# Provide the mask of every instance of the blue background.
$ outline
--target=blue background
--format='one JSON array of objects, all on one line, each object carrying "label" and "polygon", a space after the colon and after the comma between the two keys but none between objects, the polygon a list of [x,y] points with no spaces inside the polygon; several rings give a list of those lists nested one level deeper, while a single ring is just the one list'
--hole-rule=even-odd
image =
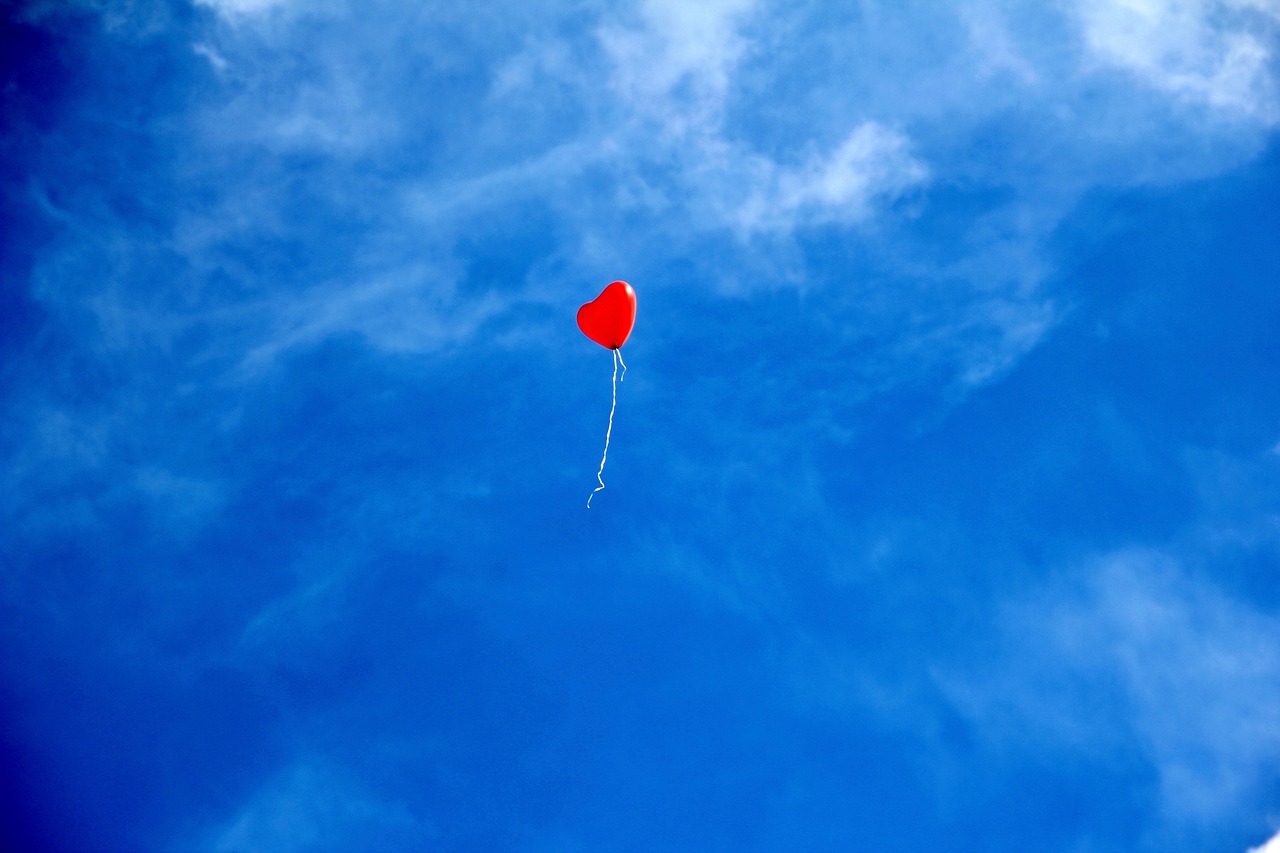
[{"label": "blue background", "polygon": [[[1078,4],[766,2],[751,0],[477,4],[338,0],[67,0],[0,5],[0,761],[0,846],[16,850],[291,850],[1232,851],[1262,848],[1280,825],[1280,245],[1280,11],[1262,0],[1090,0]],[[575,310],[615,278],[632,282],[640,302],[601,491],[586,510],[609,415],[611,357],[574,328]]]}]

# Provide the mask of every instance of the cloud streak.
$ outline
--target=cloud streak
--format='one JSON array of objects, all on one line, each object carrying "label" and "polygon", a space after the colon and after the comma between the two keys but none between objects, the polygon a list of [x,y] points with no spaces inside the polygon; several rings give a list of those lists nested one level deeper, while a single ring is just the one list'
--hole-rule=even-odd
[{"label": "cloud streak", "polygon": [[1280,718],[1277,713],[1280,656],[1272,652],[1280,633],[1280,621],[1224,594],[1190,575],[1165,554],[1128,551],[1099,558],[1076,582],[1064,579],[1031,599],[1009,608],[1003,629],[1007,658],[989,674],[1001,681],[989,682],[980,674],[944,680],[948,690],[988,736],[1002,740],[1001,728],[1013,726],[1036,744],[1056,743],[1072,752],[1106,754],[1135,749],[1157,774],[1161,809],[1166,827],[1212,824],[1230,818],[1241,804],[1261,797],[1269,769],[1280,756]]}]

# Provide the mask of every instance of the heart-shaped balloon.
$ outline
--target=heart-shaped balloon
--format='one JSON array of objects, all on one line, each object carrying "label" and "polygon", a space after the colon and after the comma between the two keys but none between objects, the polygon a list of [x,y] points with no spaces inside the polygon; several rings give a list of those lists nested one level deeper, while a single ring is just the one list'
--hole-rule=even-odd
[{"label": "heart-shaped balloon", "polygon": [[634,290],[627,282],[615,281],[606,287],[596,299],[581,306],[577,314],[577,323],[586,336],[607,349],[617,350],[625,343],[633,328],[636,312],[636,299]]}]

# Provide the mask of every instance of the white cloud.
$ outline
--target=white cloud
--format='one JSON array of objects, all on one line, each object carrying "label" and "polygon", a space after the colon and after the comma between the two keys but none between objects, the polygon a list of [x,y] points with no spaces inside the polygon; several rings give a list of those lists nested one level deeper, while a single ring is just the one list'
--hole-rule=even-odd
[{"label": "white cloud", "polygon": [[397,268],[382,274],[349,283],[341,282],[320,286],[301,294],[276,295],[252,310],[254,332],[243,341],[249,345],[239,366],[250,374],[269,365],[282,354],[297,349],[304,349],[343,334],[359,334],[375,347],[388,352],[425,353],[470,341],[483,323],[505,309],[506,303],[493,293],[472,298],[458,297],[452,276],[427,266]]},{"label": "white cloud", "polygon": [[264,140],[283,149],[319,149],[324,151],[360,153],[393,137],[396,127],[394,120],[387,114],[368,109],[359,90],[348,79],[337,79],[319,84],[306,84],[297,89],[290,103],[282,105],[280,113],[259,125],[256,130]]},{"label": "white cloud", "polygon": [[1097,61],[1123,69],[1156,88],[1187,101],[1201,104],[1232,116],[1273,124],[1280,120],[1280,92],[1277,88],[1275,50],[1280,30],[1280,5],[1266,0],[1091,0],[1076,7],[1087,45]]},{"label": "white cloud", "polygon": [[229,64],[225,57],[224,57],[213,48],[207,44],[201,43],[196,43],[191,47],[194,53],[205,58],[216,71],[223,72],[227,70]]},{"label": "white cloud", "polygon": [[1233,815],[1259,795],[1260,786],[1280,759],[1280,617],[1262,613],[1192,576],[1165,554],[1137,550],[1114,553],[1085,568],[1077,583],[1065,579],[1009,610],[1004,626],[1008,657],[981,673],[941,675],[943,688],[996,743],[1021,730],[1028,739],[1020,748],[1057,748],[1097,757],[1137,748],[1157,772],[1165,818],[1172,824],[1210,824]]},{"label": "white cloud", "polygon": [[[1223,167],[1225,146],[1203,144],[1202,128],[1116,122],[1129,102],[1098,111],[1115,92],[1081,99],[1078,54],[1056,52],[1063,16],[977,2],[954,14],[871,7],[820,33],[821,14],[764,26],[775,10],[752,0],[648,1],[592,11],[601,22],[571,36],[531,27],[518,48],[484,57],[491,78],[465,106],[443,104],[439,114],[406,110],[405,74],[428,74],[423,65],[386,59],[380,35],[402,24],[408,40],[437,61],[456,33],[433,30],[434,15],[396,17],[400,7],[378,7],[389,24],[362,31],[327,3],[321,26],[274,14],[272,28],[213,27],[192,49],[221,71],[219,96],[200,101],[181,181],[220,190],[211,204],[179,212],[167,245],[187,264],[193,289],[164,305],[137,300],[117,273],[100,279],[95,293],[66,293],[62,274],[47,274],[49,305],[91,307],[104,338],[124,349],[200,329],[219,351],[212,360],[254,374],[279,356],[343,334],[359,335],[380,350],[419,353],[463,345],[514,305],[559,304],[573,275],[624,262],[663,263],[689,250],[691,233],[724,251],[727,285],[703,275],[704,286],[737,292],[777,281],[811,288],[810,271],[790,235],[815,226],[847,228],[850,242],[861,241],[904,196],[927,212],[933,187],[1010,198],[974,218],[972,235],[940,249],[901,230],[865,252],[875,258],[863,306],[841,329],[892,329],[864,359],[899,377],[946,364],[962,386],[993,381],[1045,338],[1062,311],[1040,288],[1056,272],[1040,248],[1082,194],[1101,185],[1139,182],[1154,169],[1175,179]],[[1263,59],[1278,6],[1258,0],[1091,2],[1065,17],[1082,27],[1094,61],[1133,72],[1158,90],[1234,113],[1262,116],[1273,88]],[[508,280],[497,290],[458,290],[465,268],[454,256],[456,242],[472,225],[532,199],[545,205],[560,247],[540,281]],[[278,282],[235,249],[264,237],[282,244],[314,245],[317,226],[293,222],[300,203],[348,218],[361,259],[331,270]],[[510,110],[531,110],[563,130],[520,148],[505,121]],[[89,262],[114,270],[146,267],[136,241],[123,236]],[[225,16],[260,15],[285,4],[261,0],[201,0]],[[314,156],[305,189],[283,177],[273,157]],[[786,39],[800,36],[815,74],[790,80]],[[1214,162],[1192,170],[1159,153],[1166,138]],[[467,143],[444,143],[418,125],[435,120]],[[799,114],[806,122],[780,133],[773,122]],[[363,182],[388,163],[412,166]],[[83,258],[83,239],[67,252]],[[725,231],[742,239],[726,249]],[[447,89],[448,75],[429,80]]]},{"label": "white cloud", "polygon": [[1255,847],[1249,848],[1248,853],[1280,853],[1280,834],[1277,834],[1262,845]]},{"label": "white cloud", "polygon": [[888,202],[926,181],[929,170],[909,153],[909,140],[901,134],[870,121],[856,127],[828,157],[811,156],[803,166],[788,169],[759,157],[756,172],[756,189],[735,213],[738,225],[748,232],[773,229],[790,230],[799,222],[824,223],[854,223],[870,217],[875,202]]},{"label": "white cloud", "polygon": [[969,334],[957,335],[957,339],[966,343],[957,360],[960,367],[960,380],[964,385],[977,386],[990,382],[1012,368],[1021,357],[1032,350],[1059,319],[1060,313],[1052,303],[1046,302],[995,299],[984,302],[975,313],[972,330]]},{"label": "white cloud", "polygon": [[959,10],[968,31],[968,35],[977,57],[977,68],[979,76],[984,77],[1007,71],[1012,72],[1022,84],[1035,85],[1041,80],[1041,74],[1026,56],[1012,30],[1001,7],[984,3],[973,2],[965,5]]},{"label": "white cloud", "polygon": [[704,132],[717,125],[731,81],[731,72],[749,45],[738,29],[756,7],[755,0],[714,0],[702,3],[688,3],[677,0],[644,0],[639,7],[640,26],[604,26],[598,36],[615,64],[610,86],[639,114],[658,118],[670,136],[678,137],[690,132]]},{"label": "white cloud", "polygon": [[232,34],[215,43],[201,42],[191,48],[228,80],[228,90],[238,93],[232,99],[213,101],[200,116],[202,142],[224,146],[252,146],[263,152],[313,152],[336,158],[353,157],[396,142],[401,131],[399,117],[379,93],[382,82],[363,56],[351,56],[346,45],[324,41],[303,55],[289,50],[290,28],[284,25],[272,38],[281,43],[266,50],[252,39],[237,41]]},{"label": "white cloud", "polygon": [[[929,170],[911,154],[907,135],[873,120],[862,120],[825,154],[818,153],[812,139],[803,146],[799,164],[790,165],[725,128],[726,110],[737,101],[732,90],[742,62],[753,53],[754,43],[743,32],[761,11],[753,0],[726,0],[705,4],[650,0],[639,7],[638,23],[601,26],[598,36],[613,64],[609,86],[618,99],[621,132],[614,136],[622,160],[660,157],[677,170],[689,201],[682,206],[696,219],[717,228],[728,227],[748,236],[757,232],[787,233],[799,227],[827,223],[852,224],[870,219],[878,205],[889,203],[907,190],[925,183]],[[671,203],[664,195],[651,196],[659,206]]]},{"label": "white cloud", "polygon": [[271,9],[285,5],[291,0],[193,0],[198,5],[209,7],[225,17],[237,20],[267,12]]}]

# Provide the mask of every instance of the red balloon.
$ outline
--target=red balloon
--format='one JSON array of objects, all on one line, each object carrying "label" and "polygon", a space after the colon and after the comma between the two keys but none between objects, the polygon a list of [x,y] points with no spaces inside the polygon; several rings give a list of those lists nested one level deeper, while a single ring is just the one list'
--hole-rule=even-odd
[{"label": "red balloon", "polygon": [[633,329],[636,312],[636,299],[634,290],[627,282],[615,281],[606,287],[596,299],[581,306],[577,314],[577,323],[586,336],[607,349],[616,350],[624,344]]}]

